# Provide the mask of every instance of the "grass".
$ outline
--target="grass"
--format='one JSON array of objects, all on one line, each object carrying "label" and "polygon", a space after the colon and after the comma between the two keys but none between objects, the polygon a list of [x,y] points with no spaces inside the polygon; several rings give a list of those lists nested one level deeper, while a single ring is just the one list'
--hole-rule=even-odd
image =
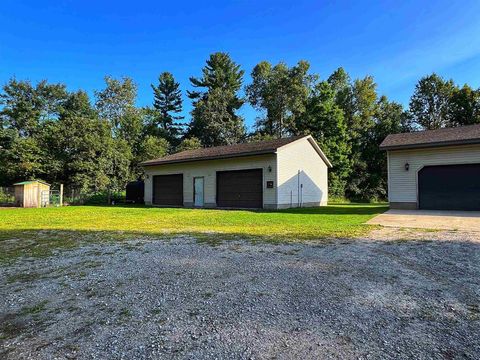
[{"label": "grass", "polygon": [[222,210],[171,208],[161,208],[142,206],[77,206],[57,208],[25,209],[14,208],[0,209],[0,261],[24,255],[29,256],[41,256],[50,255],[55,248],[71,248],[77,246],[79,241],[99,241],[125,239],[140,236],[169,237],[182,234],[194,236],[201,241],[210,241],[214,239],[245,238],[271,241],[296,240],[307,240],[325,238],[348,238],[364,235],[374,226],[364,225],[366,221],[387,209],[386,204],[336,204],[325,207],[293,209],[274,211]]},{"label": "grass", "polygon": [[20,312],[20,315],[35,315],[40,313],[44,311],[48,302],[49,301],[45,300],[33,306],[29,307],[23,307]]}]

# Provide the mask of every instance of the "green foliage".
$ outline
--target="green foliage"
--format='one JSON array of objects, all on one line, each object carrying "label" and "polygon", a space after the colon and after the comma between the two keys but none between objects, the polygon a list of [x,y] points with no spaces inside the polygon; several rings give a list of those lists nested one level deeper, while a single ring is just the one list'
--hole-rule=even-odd
[{"label": "green foliage", "polygon": [[114,131],[118,131],[126,121],[125,122],[125,117],[131,116],[130,112],[135,108],[135,101],[137,94],[137,87],[133,80],[127,77],[125,77],[120,80],[107,76],[104,78],[106,85],[105,89],[99,91],[95,91],[96,102],[95,105],[98,111],[100,118],[108,120]]},{"label": "green foliage", "polygon": [[323,81],[316,86],[306,105],[306,113],[302,120],[298,125],[299,130],[312,135],[317,141],[327,157],[331,162],[333,167],[329,172],[329,193],[334,196],[344,196],[346,185],[351,170],[350,157],[351,148],[348,142],[347,130],[344,120],[344,115],[341,109],[335,102],[335,92],[331,85],[327,82]]},{"label": "green foliage", "polygon": [[139,159],[140,162],[161,157],[168,155],[170,144],[166,139],[162,138],[154,137],[156,136],[147,135],[143,140],[141,144],[140,158]]},{"label": "green foliage", "polygon": [[280,137],[297,133],[296,127],[298,119],[305,112],[305,108],[311,85],[317,77],[307,74],[310,66],[307,61],[300,61],[297,65],[290,68],[284,63],[280,63],[272,67],[270,63],[264,61],[255,66],[251,74],[253,82],[246,87],[246,94],[251,105],[258,110],[262,111],[264,116],[256,121],[257,131],[273,136]]},{"label": "green foliage", "polygon": [[475,90],[466,84],[461,88],[455,88],[449,100],[448,116],[449,126],[458,126],[476,124],[480,124],[480,89]]},{"label": "green foliage", "polygon": [[456,89],[456,87],[452,80],[447,81],[434,73],[420,79],[416,86],[410,101],[410,112],[415,123],[419,126],[425,129],[438,129],[449,125],[449,102]]},{"label": "green foliage", "polygon": [[115,203],[116,204],[125,203],[125,192],[116,192],[110,193],[103,191],[105,192],[99,192],[88,195],[83,199],[83,203],[86,205],[100,205],[105,204],[109,202],[109,199]]},{"label": "green foliage", "polygon": [[271,135],[263,133],[257,131],[249,135],[246,140],[248,142],[257,142],[273,140],[277,138],[276,136]]},{"label": "green foliage", "polygon": [[153,107],[155,111],[155,115],[153,119],[153,128],[157,131],[158,135],[162,135],[171,141],[175,140],[179,137],[181,124],[177,120],[182,120],[185,117],[177,115],[182,111],[182,102],[180,84],[176,82],[172,74],[168,72],[163,72],[159,77],[159,82],[157,86],[151,85],[154,92],[154,102]]},{"label": "green foliage", "polygon": [[312,134],[334,166],[329,172],[329,190],[332,197],[360,200],[385,199],[387,189],[386,156],[378,146],[388,134],[423,129],[432,129],[480,123],[480,89],[474,89],[466,84],[460,88],[451,80],[446,80],[435,74],[420,79],[411,98],[408,113],[399,105],[378,94],[374,79],[370,76],[353,80],[343,68],[338,68],[323,82],[317,75],[309,73],[309,63],[303,60],[290,67],[281,62],[275,65],[265,61],[258,63],[251,72],[252,82],[245,87],[246,99],[260,114],[253,133],[247,135],[243,119],[238,113],[245,101],[240,95],[244,72],[226,53],[217,52],[210,55],[200,77],[189,78],[194,90],[186,92],[192,103],[191,120],[186,129],[181,125],[182,97],[180,85],[169,72],[161,72],[157,84],[153,86],[153,107],[136,107],[137,87],[132,79],[105,77],[105,87],[95,92],[94,106],[84,91],[69,92],[64,84],[41,81],[35,84],[13,78],[4,85],[0,94],[0,186],[8,186],[16,181],[39,178],[54,184],[63,183],[76,194],[104,193],[106,198],[125,188],[126,182],[143,177],[141,162],[175,152],[211,146],[268,140],[291,135]]},{"label": "green foliage", "polygon": [[190,137],[192,138],[186,138],[182,140],[180,144],[176,147],[175,152],[179,152],[188,150],[192,150],[199,149],[203,147],[201,142],[198,138],[194,137]]},{"label": "green foliage", "polygon": [[206,65],[202,70],[202,78],[191,77],[190,79],[192,86],[203,90],[188,91],[188,97],[193,100],[192,120],[189,126],[188,133],[189,137],[198,137],[204,146],[212,146],[233,144],[241,141],[245,135],[245,127],[242,118],[235,113],[243,105],[243,100],[239,97],[238,92],[241,88],[244,71],[225,53],[213,53],[208,59]]},{"label": "green foliage", "polygon": [[400,104],[388,101],[387,97],[383,96],[376,103],[375,113],[372,115],[373,121],[373,125],[364,135],[358,163],[357,172],[350,180],[350,198],[357,200],[387,199],[387,161],[385,152],[380,150],[379,146],[384,139],[390,134],[411,131],[408,115],[404,112],[403,108]]}]

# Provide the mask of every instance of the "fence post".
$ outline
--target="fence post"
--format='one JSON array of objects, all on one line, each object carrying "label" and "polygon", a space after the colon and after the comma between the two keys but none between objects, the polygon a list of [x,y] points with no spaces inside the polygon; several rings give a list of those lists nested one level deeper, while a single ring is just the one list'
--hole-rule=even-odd
[{"label": "fence post", "polygon": [[59,206],[63,206],[63,184],[60,184],[59,199]]}]

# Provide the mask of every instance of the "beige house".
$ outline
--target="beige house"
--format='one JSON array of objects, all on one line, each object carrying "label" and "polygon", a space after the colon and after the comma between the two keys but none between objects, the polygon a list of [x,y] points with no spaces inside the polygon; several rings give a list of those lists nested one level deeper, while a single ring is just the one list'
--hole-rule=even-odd
[{"label": "beige house", "polygon": [[390,207],[400,209],[464,210],[480,210],[480,124],[461,127],[390,135],[381,143],[380,148],[387,151],[388,167],[388,191]]},{"label": "beige house", "polygon": [[16,183],[14,184],[15,194],[15,205],[27,208],[30,207],[40,207],[49,205],[49,199],[50,185],[42,181],[36,180],[31,181],[27,181]]},{"label": "beige house", "polygon": [[147,161],[142,164],[145,170],[145,203],[162,206],[242,208],[254,208],[275,209],[295,207],[306,207],[326,205],[328,200],[328,168],[332,166],[312,136],[300,136],[253,143],[248,143],[185,151],[158,159]]}]

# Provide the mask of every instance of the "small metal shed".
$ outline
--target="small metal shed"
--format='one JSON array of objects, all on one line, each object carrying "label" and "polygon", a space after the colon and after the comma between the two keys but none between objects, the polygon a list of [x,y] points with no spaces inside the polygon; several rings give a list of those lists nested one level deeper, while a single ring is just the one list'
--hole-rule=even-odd
[{"label": "small metal shed", "polygon": [[30,181],[26,181],[17,183],[14,184],[15,192],[15,202],[16,206],[33,208],[47,206],[49,205],[50,191],[50,185],[42,181],[38,180],[34,180]]}]

